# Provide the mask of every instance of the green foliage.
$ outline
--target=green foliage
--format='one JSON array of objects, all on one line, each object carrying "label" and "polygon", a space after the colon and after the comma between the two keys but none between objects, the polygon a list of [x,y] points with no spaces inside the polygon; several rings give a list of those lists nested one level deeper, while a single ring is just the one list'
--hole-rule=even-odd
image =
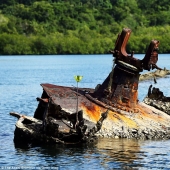
[{"label": "green foliage", "polygon": [[31,54],[30,43],[30,41],[25,37],[20,35],[16,35],[12,34],[12,35],[5,33],[4,33],[0,35],[0,53],[3,54],[11,55],[12,54],[17,54],[21,55],[26,54]]},{"label": "green foliage", "polygon": [[147,47],[152,39],[156,39],[160,40],[160,53],[170,53],[170,39],[166,37],[170,37],[170,5],[168,0],[101,0],[23,0],[0,0],[0,54],[81,54],[101,54],[108,53],[109,50],[113,49],[117,34],[121,32],[122,28],[127,27],[133,31],[127,46],[127,50],[130,54],[133,50],[136,53],[145,53]]}]

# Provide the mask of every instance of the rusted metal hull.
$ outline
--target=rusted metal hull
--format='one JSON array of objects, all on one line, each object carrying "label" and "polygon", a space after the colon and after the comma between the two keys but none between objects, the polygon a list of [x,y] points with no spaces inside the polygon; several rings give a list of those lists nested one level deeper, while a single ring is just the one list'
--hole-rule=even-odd
[{"label": "rusted metal hull", "polygon": [[[108,112],[104,112],[96,123],[96,124],[90,122],[84,119],[83,123],[81,122],[80,121],[78,126],[73,128],[69,122],[71,122],[71,119],[63,119],[66,118],[62,116],[62,118],[58,119],[54,118],[50,116],[46,119],[46,124],[44,128],[43,124],[43,120],[38,119],[28,116],[22,115],[18,113],[14,112],[11,112],[10,115],[11,115],[18,118],[14,134],[14,142],[16,146],[24,145],[45,144],[66,144],[68,145],[73,144],[92,143],[96,142],[97,137],[96,139],[95,133],[99,131],[101,128],[104,119],[106,119]],[[86,125],[83,125],[85,121]],[[88,130],[87,128],[88,125]]]},{"label": "rusted metal hull", "polygon": [[[52,98],[52,99],[55,104],[56,105],[60,105],[61,108],[71,113],[77,112],[76,111],[77,93],[76,88],[60,86],[49,84],[41,84],[41,87],[42,85],[44,91],[41,97],[42,98]],[[103,107],[103,108],[99,106],[94,102],[89,99],[91,99],[97,102],[97,100],[91,97],[90,92],[91,92],[95,91],[93,89],[83,88],[79,88],[78,93],[78,110],[83,110],[83,113],[89,113],[88,117],[90,117],[90,121],[96,122],[100,117],[102,112],[107,110],[108,109]],[[42,112],[38,113],[38,109],[35,113],[34,117],[36,118],[40,118],[42,114]],[[99,113],[99,109],[103,109],[100,111]]]},{"label": "rusted metal hull", "polygon": [[[102,102],[92,97],[94,89],[88,89],[80,88],[78,92],[79,104],[79,110],[83,110],[84,118],[92,122],[96,123],[99,119],[102,113],[108,110],[108,114],[107,119],[104,120],[101,130],[95,135],[104,137],[125,138],[149,139],[155,139],[170,138],[170,124],[169,126],[170,121],[170,117],[166,114],[154,108],[143,103],[137,103],[136,107],[132,109],[122,106],[116,107]],[[59,86],[50,84],[42,84],[43,89],[44,91],[41,97],[52,97],[56,105],[60,105],[64,110],[71,112],[75,112],[76,96],[76,91],[74,88],[70,87]],[[35,117],[39,115],[35,112]]]}]

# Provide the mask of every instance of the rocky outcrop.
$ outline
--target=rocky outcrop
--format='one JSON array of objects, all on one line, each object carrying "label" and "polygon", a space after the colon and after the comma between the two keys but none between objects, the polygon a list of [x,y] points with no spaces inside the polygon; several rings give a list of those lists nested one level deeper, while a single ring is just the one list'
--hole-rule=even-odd
[{"label": "rocky outcrop", "polygon": [[147,80],[154,79],[155,82],[157,78],[162,78],[168,75],[170,75],[170,70],[168,70],[165,68],[161,70],[157,70],[153,72],[148,72],[140,75],[139,80],[139,81],[143,81]]},{"label": "rocky outcrop", "polygon": [[164,96],[163,92],[162,91],[161,92],[159,88],[155,88],[154,86],[153,89],[151,84],[150,87],[149,87],[147,96],[144,98],[143,102],[148,105],[152,106],[168,114],[169,116],[170,114],[170,97],[168,97]]}]

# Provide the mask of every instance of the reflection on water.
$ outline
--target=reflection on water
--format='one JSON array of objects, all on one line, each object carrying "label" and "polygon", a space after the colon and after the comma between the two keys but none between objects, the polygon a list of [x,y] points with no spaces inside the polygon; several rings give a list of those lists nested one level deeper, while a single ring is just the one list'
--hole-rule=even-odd
[{"label": "reflection on water", "polygon": [[97,147],[102,154],[108,155],[108,156],[104,161],[105,164],[114,164],[114,161],[119,162],[120,162],[122,167],[130,168],[145,169],[162,169],[166,168],[169,169],[170,167],[170,161],[169,159],[170,153],[169,154],[170,149],[170,141],[142,141],[130,139],[101,139],[103,140],[99,140],[99,142],[97,145]]},{"label": "reflection on water", "polygon": [[103,154],[109,155],[109,157],[111,157],[115,159],[115,161],[123,162],[127,163],[131,163],[136,159],[138,159],[138,157],[137,153],[140,153],[140,146],[136,140],[124,139],[102,139],[98,141],[97,148],[101,150],[102,150]]},{"label": "reflection on water", "polygon": [[169,141],[142,141],[130,139],[118,139],[104,138],[100,138],[96,144],[84,145],[79,145],[73,146],[75,145],[65,146],[61,145],[49,146],[34,147],[28,148],[16,148],[16,154],[19,160],[18,159],[20,165],[24,163],[30,166],[33,164],[39,167],[50,166],[60,167],[60,169],[93,169],[139,169],[163,169],[166,167],[168,170],[170,167],[170,159],[169,161],[170,153],[170,147]]},{"label": "reflection on water", "polygon": [[140,151],[140,146],[137,141],[138,140],[116,139],[104,139],[102,138],[98,140],[97,144],[93,145],[93,144],[89,145],[75,146],[61,146],[63,145],[35,147],[34,148],[24,149],[16,148],[17,155],[22,155],[22,159],[23,158],[25,163],[30,164],[30,161],[27,160],[30,156],[34,158],[38,154],[41,159],[41,163],[35,159],[30,160],[34,160],[34,164],[36,163],[37,166],[57,166],[61,168],[62,169],[72,168],[85,169],[105,169],[114,168],[118,169],[119,168],[121,169],[126,167],[127,168],[137,167],[142,166],[138,163],[134,165],[134,161],[141,160],[140,156],[144,156],[144,153]]}]

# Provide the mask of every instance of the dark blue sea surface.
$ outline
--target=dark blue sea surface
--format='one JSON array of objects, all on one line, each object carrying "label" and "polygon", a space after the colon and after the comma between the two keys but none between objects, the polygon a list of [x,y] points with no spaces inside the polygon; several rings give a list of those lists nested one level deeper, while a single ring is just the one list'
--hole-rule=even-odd
[{"label": "dark blue sea surface", "polygon": [[[112,139],[108,138],[99,140],[96,144],[81,146],[63,146],[59,145],[51,146],[37,146],[25,148],[17,147],[14,145],[13,141],[15,126],[17,119],[9,115],[9,112],[13,111],[21,113],[32,117],[37,106],[36,97],[40,97],[42,93],[41,83],[49,83],[67,86],[76,86],[74,75],[83,75],[83,80],[79,83],[79,87],[84,87],[95,88],[96,85],[102,83],[110,72],[113,64],[113,59],[112,55],[66,55],[58,56],[54,55],[48,56],[0,56],[0,138],[0,169],[69,169],[101,170],[110,169],[170,169],[170,140],[149,141],[151,140],[144,141],[125,139]],[[152,80],[139,83],[139,92],[138,97],[141,102],[146,95],[150,84],[160,88],[166,96],[170,96],[170,76],[165,77],[167,78],[157,79],[157,84]],[[158,67],[170,69],[170,54],[159,55]],[[142,59],[145,55],[135,55],[136,58]]]}]

